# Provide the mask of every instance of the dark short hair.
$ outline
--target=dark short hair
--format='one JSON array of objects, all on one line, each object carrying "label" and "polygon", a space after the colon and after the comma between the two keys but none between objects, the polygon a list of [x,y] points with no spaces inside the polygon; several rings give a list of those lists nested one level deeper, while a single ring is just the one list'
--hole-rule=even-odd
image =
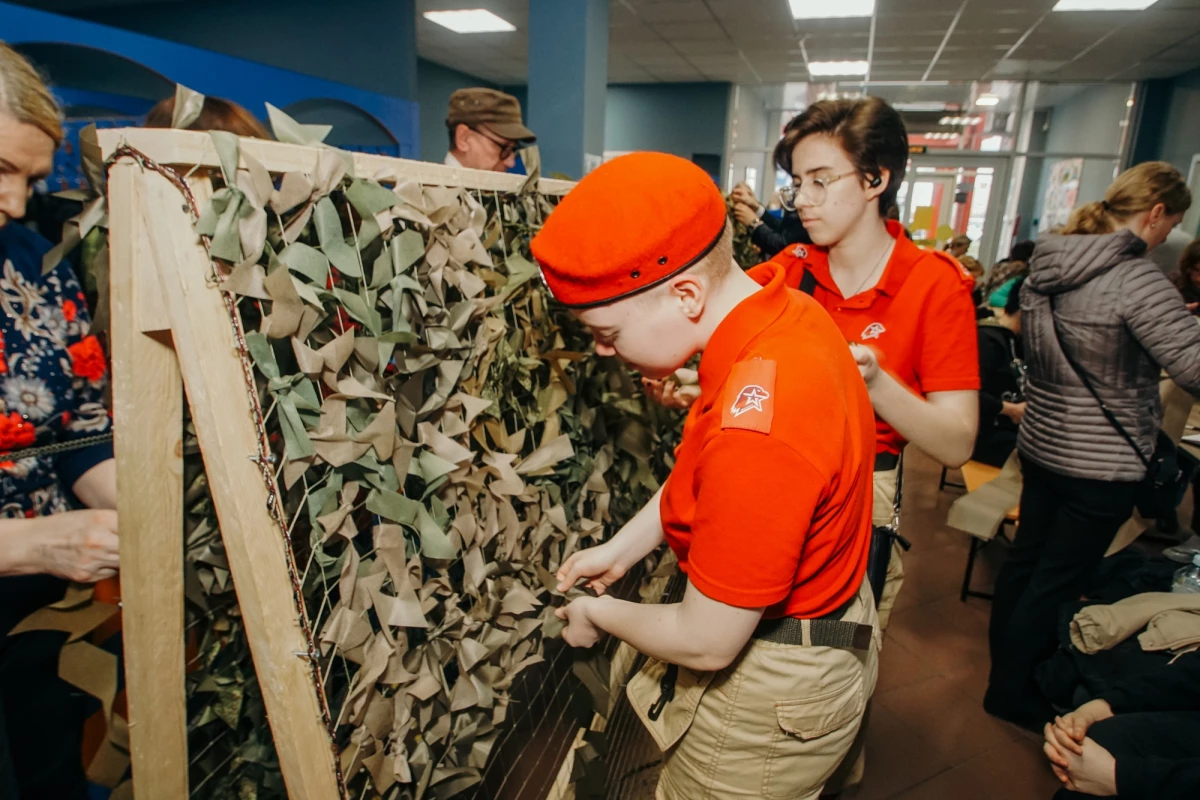
[{"label": "dark short hair", "polygon": [[880,177],[885,169],[890,173],[888,185],[878,199],[879,214],[883,218],[894,203],[905,176],[908,158],[908,135],[900,113],[877,96],[853,100],[827,100],[816,102],[788,123],[774,153],[774,160],[779,169],[793,175],[792,154],[799,141],[814,135],[826,135],[835,139],[847,154],[858,172],[865,179]]},{"label": "dark short hair", "polygon": [[1009,260],[1014,261],[1019,261],[1028,263],[1032,257],[1036,244],[1034,241],[1026,240],[1014,244],[1010,252]]},{"label": "dark short hair", "polygon": [[451,123],[448,119],[446,123],[448,133],[449,145],[448,149],[452,152],[456,150],[457,146],[456,139],[457,129],[459,125],[463,125],[466,123]]},{"label": "dark short hair", "polygon": [[1027,277],[1022,275],[1015,279],[1007,298],[1004,308],[1006,315],[1015,315],[1020,309],[1020,296],[1022,287]]}]

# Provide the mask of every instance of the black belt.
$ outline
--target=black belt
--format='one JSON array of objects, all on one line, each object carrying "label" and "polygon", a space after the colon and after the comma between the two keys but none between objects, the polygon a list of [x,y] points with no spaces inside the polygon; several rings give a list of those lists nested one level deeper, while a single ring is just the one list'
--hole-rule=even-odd
[{"label": "black belt", "polygon": [[[858,594],[838,609],[820,618],[803,620],[791,617],[760,621],[751,638],[787,645],[806,645],[803,634],[804,622],[809,624],[809,640],[806,646],[869,650],[872,644],[873,626],[845,621],[841,619],[857,598]],[[647,711],[647,716],[652,722],[658,719],[668,703],[674,699],[676,682],[678,677],[678,665],[669,664],[660,682],[660,697]]]},{"label": "black belt", "polygon": [[[779,644],[866,650],[870,649],[873,632],[872,626],[842,620],[849,607],[857,600],[857,595],[838,609],[820,618],[805,620],[789,617],[760,621],[751,637]],[[805,642],[803,633],[806,621],[809,628],[809,641]]]},{"label": "black belt", "polygon": [[876,453],[874,464],[874,470],[877,472],[883,472],[895,470],[899,466],[900,456],[897,454],[888,452]]}]

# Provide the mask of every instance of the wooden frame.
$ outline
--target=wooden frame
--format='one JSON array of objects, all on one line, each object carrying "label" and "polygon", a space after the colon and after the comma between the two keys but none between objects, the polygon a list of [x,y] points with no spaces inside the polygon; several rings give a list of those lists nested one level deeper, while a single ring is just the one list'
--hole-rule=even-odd
[{"label": "wooden frame", "polygon": [[[259,435],[225,300],[209,281],[211,261],[179,185],[125,155],[110,166],[108,189],[110,225],[114,417],[116,425],[125,647],[131,754],[138,798],[186,798],[189,789],[184,670],[182,407],[185,390],[209,479],[231,573],[289,796],[298,800],[329,800],[344,794],[309,655],[302,608],[298,608],[288,567],[290,556],[269,508],[271,500],[257,460]],[[181,172],[221,166],[212,139],[203,132],[120,129],[97,132],[100,153],[107,162],[125,145],[160,165],[177,167]],[[386,182],[405,180],[513,193],[524,185],[526,178],[354,153],[354,174]],[[322,159],[344,157],[329,150],[243,138],[240,152],[253,156],[272,173],[298,171],[316,173]],[[196,202],[202,206],[212,191],[206,179],[193,175],[188,182]],[[573,183],[542,179],[538,188],[544,194],[565,194]]]}]

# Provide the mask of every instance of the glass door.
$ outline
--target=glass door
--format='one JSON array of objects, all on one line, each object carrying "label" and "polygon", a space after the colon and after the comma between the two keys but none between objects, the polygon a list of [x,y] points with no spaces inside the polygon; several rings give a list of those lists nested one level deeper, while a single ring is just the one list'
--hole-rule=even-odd
[{"label": "glass door", "polygon": [[981,157],[969,152],[950,152],[918,156],[911,158],[906,181],[898,198],[901,219],[920,246],[941,248],[953,237],[964,234],[973,239],[968,253],[989,266],[1001,239],[1005,191],[1008,185],[1009,161],[1007,157]]}]

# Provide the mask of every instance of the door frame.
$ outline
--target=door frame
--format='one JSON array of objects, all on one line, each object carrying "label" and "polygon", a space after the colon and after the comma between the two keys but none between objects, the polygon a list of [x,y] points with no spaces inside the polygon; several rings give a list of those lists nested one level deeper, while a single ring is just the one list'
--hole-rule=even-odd
[{"label": "door frame", "polygon": [[983,233],[978,250],[981,260],[987,268],[991,266],[1001,240],[1004,214],[1010,188],[1012,153],[983,153],[975,151],[944,151],[910,156],[911,168],[906,177],[910,184],[917,179],[916,169],[920,167],[951,168],[993,168],[993,181],[984,222]]}]

